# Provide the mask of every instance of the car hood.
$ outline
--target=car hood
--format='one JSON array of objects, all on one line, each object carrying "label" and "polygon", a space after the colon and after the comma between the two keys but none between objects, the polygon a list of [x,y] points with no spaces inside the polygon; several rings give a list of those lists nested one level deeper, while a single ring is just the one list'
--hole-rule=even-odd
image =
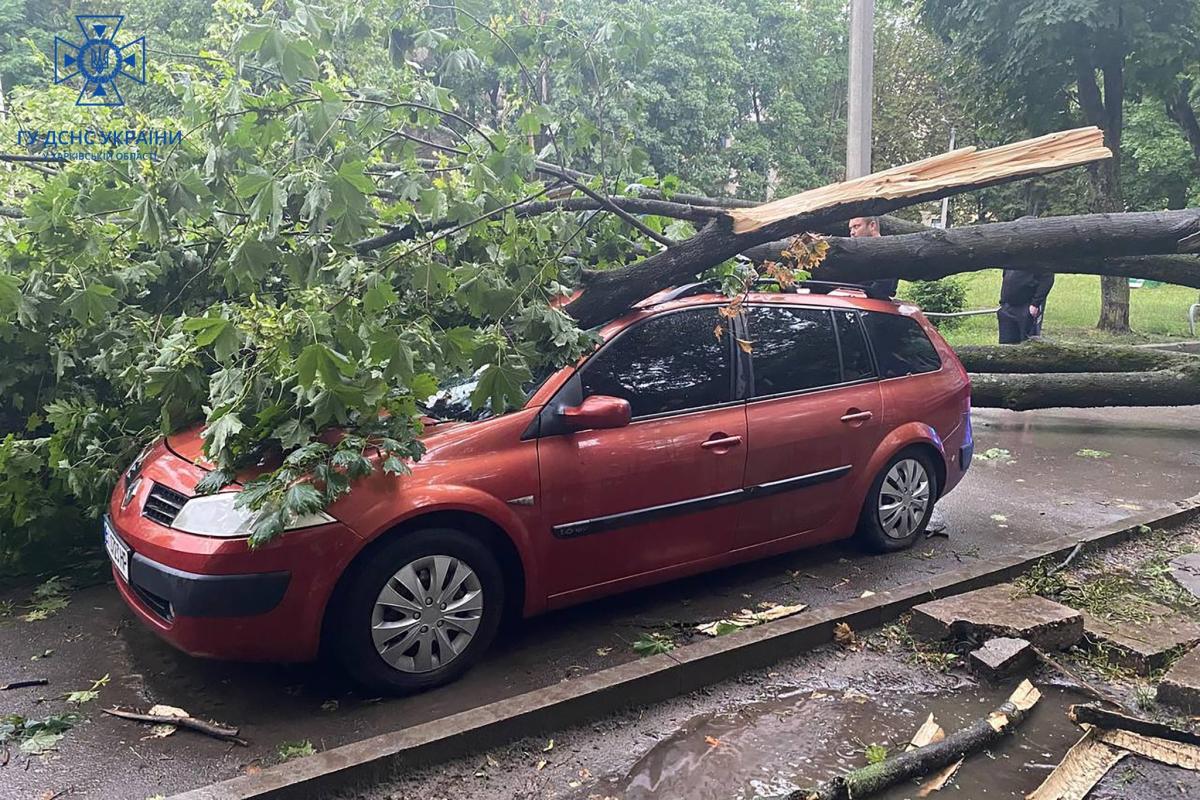
[{"label": "car hood", "polygon": [[[166,437],[166,445],[175,455],[211,472],[215,465],[203,454],[203,435],[205,428],[202,424],[176,432]],[[479,422],[443,421],[423,417],[424,431],[420,437],[428,449],[458,438],[476,426]],[[237,472],[237,482],[243,482],[277,468],[281,462],[280,454],[273,451],[257,463]],[[318,439],[330,444],[336,443],[342,435],[341,431],[331,430],[322,434]]]}]

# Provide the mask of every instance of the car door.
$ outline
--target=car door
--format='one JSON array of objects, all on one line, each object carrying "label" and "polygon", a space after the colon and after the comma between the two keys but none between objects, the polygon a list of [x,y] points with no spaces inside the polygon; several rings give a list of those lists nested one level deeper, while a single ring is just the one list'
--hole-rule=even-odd
[{"label": "car door", "polygon": [[569,433],[556,432],[552,423],[543,425],[538,447],[542,512],[547,540],[545,566],[552,606],[605,593],[623,585],[648,583],[670,576],[662,573],[726,552],[734,541],[746,458],[746,411],[733,386],[733,344],[730,337],[716,338],[716,305],[671,311],[645,319],[624,330],[587,361],[542,413],[551,420],[556,408],[575,406],[588,396],[614,396],[630,401],[633,420],[625,427]]},{"label": "car door", "polygon": [[847,489],[881,441],[881,394],[859,314],[852,310],[804,307],[792,304],[753,305],[746,310],[747,337],[752,341],[752,390],[747,405],[749,445],[745,489],[753,499],[746,502],[738,538],[743,547],[814,530],[825,524],[848,501]]}]

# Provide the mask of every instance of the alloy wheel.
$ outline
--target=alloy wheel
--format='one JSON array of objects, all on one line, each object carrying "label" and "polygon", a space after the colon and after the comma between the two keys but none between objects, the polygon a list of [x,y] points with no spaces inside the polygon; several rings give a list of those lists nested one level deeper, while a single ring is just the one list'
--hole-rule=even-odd
[{"label": "alloy wheel", "polygon": [[372,612],[371,631],[376,650],[386,663],[398,670],[409,673],[426,673],[444,666],[462,654],[474,637],[483,616],[483,589],[476,572],[463,560],[447,555],[430,555],[421,557],[405,565],[387,580],[377,598]]},{"label": "alloy wheel", "polygon": [[925,467],[918,459],[906,458],[895,463],[888,472],[881,487],[878,499],[878,512],[880,525],[887,536],[894,539],[906,539],[913,535],[923,520],[930,501],[930,479]]}]

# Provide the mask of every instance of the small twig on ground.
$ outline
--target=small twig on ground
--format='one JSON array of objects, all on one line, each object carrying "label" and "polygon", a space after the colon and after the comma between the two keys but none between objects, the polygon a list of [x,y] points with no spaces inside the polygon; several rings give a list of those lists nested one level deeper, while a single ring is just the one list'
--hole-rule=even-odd
[{"label": "small twig on ground", "polygon": [[189,716],[184,717],[176,716],[146,714],[124,710],[117,708],[103,709],[104,713],[121,718],[142,722],[157,724],[169,724],[191,729],[224,741],[229,741],[244,746],[249,746],[246,741],[238,737],[239,729],[224,726]]},{"label": "small twig on ground", "polygon": [[1065,569],[1081,551],[1083,546],[1083,542],[1079,542],[1061,563],[1047,571],[1046,575],[1051,576]]},{"label": "small twig on ground", "polygon": [[1087,682],[1081,676],[1050,656],[1039,648],[1031,645],[1034,652],[1043,663],[1071,680],[1086,694],[1099,701],[1115,707],[1126,713],[1131,713],[1129,709],[1118,700]]},{"label": "small twig on ground", "polygon": [[0,687],[0,691],[4,691],[30,687],[48,685],[48,679],[42,678],[37,679],[21,680],[8,683]]}]

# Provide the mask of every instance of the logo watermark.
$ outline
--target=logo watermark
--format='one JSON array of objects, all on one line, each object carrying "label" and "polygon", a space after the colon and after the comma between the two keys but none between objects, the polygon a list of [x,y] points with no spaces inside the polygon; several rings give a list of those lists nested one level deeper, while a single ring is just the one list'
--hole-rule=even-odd
[{"label": "logo watermark", "polygon": [[55,67],[54,83],[60,84],[81,74],[85,82],[75,104],[81,106],[121,106],[125,104],[118,87],[118,79],[124,77],[141,84],[145,83],[146,42],[145,35],[125,45],[116,44],[116,36],[124,19],[124,15],[77,15],[76,20],[85,39],[78,46],[56,35],[54,43]]}]

